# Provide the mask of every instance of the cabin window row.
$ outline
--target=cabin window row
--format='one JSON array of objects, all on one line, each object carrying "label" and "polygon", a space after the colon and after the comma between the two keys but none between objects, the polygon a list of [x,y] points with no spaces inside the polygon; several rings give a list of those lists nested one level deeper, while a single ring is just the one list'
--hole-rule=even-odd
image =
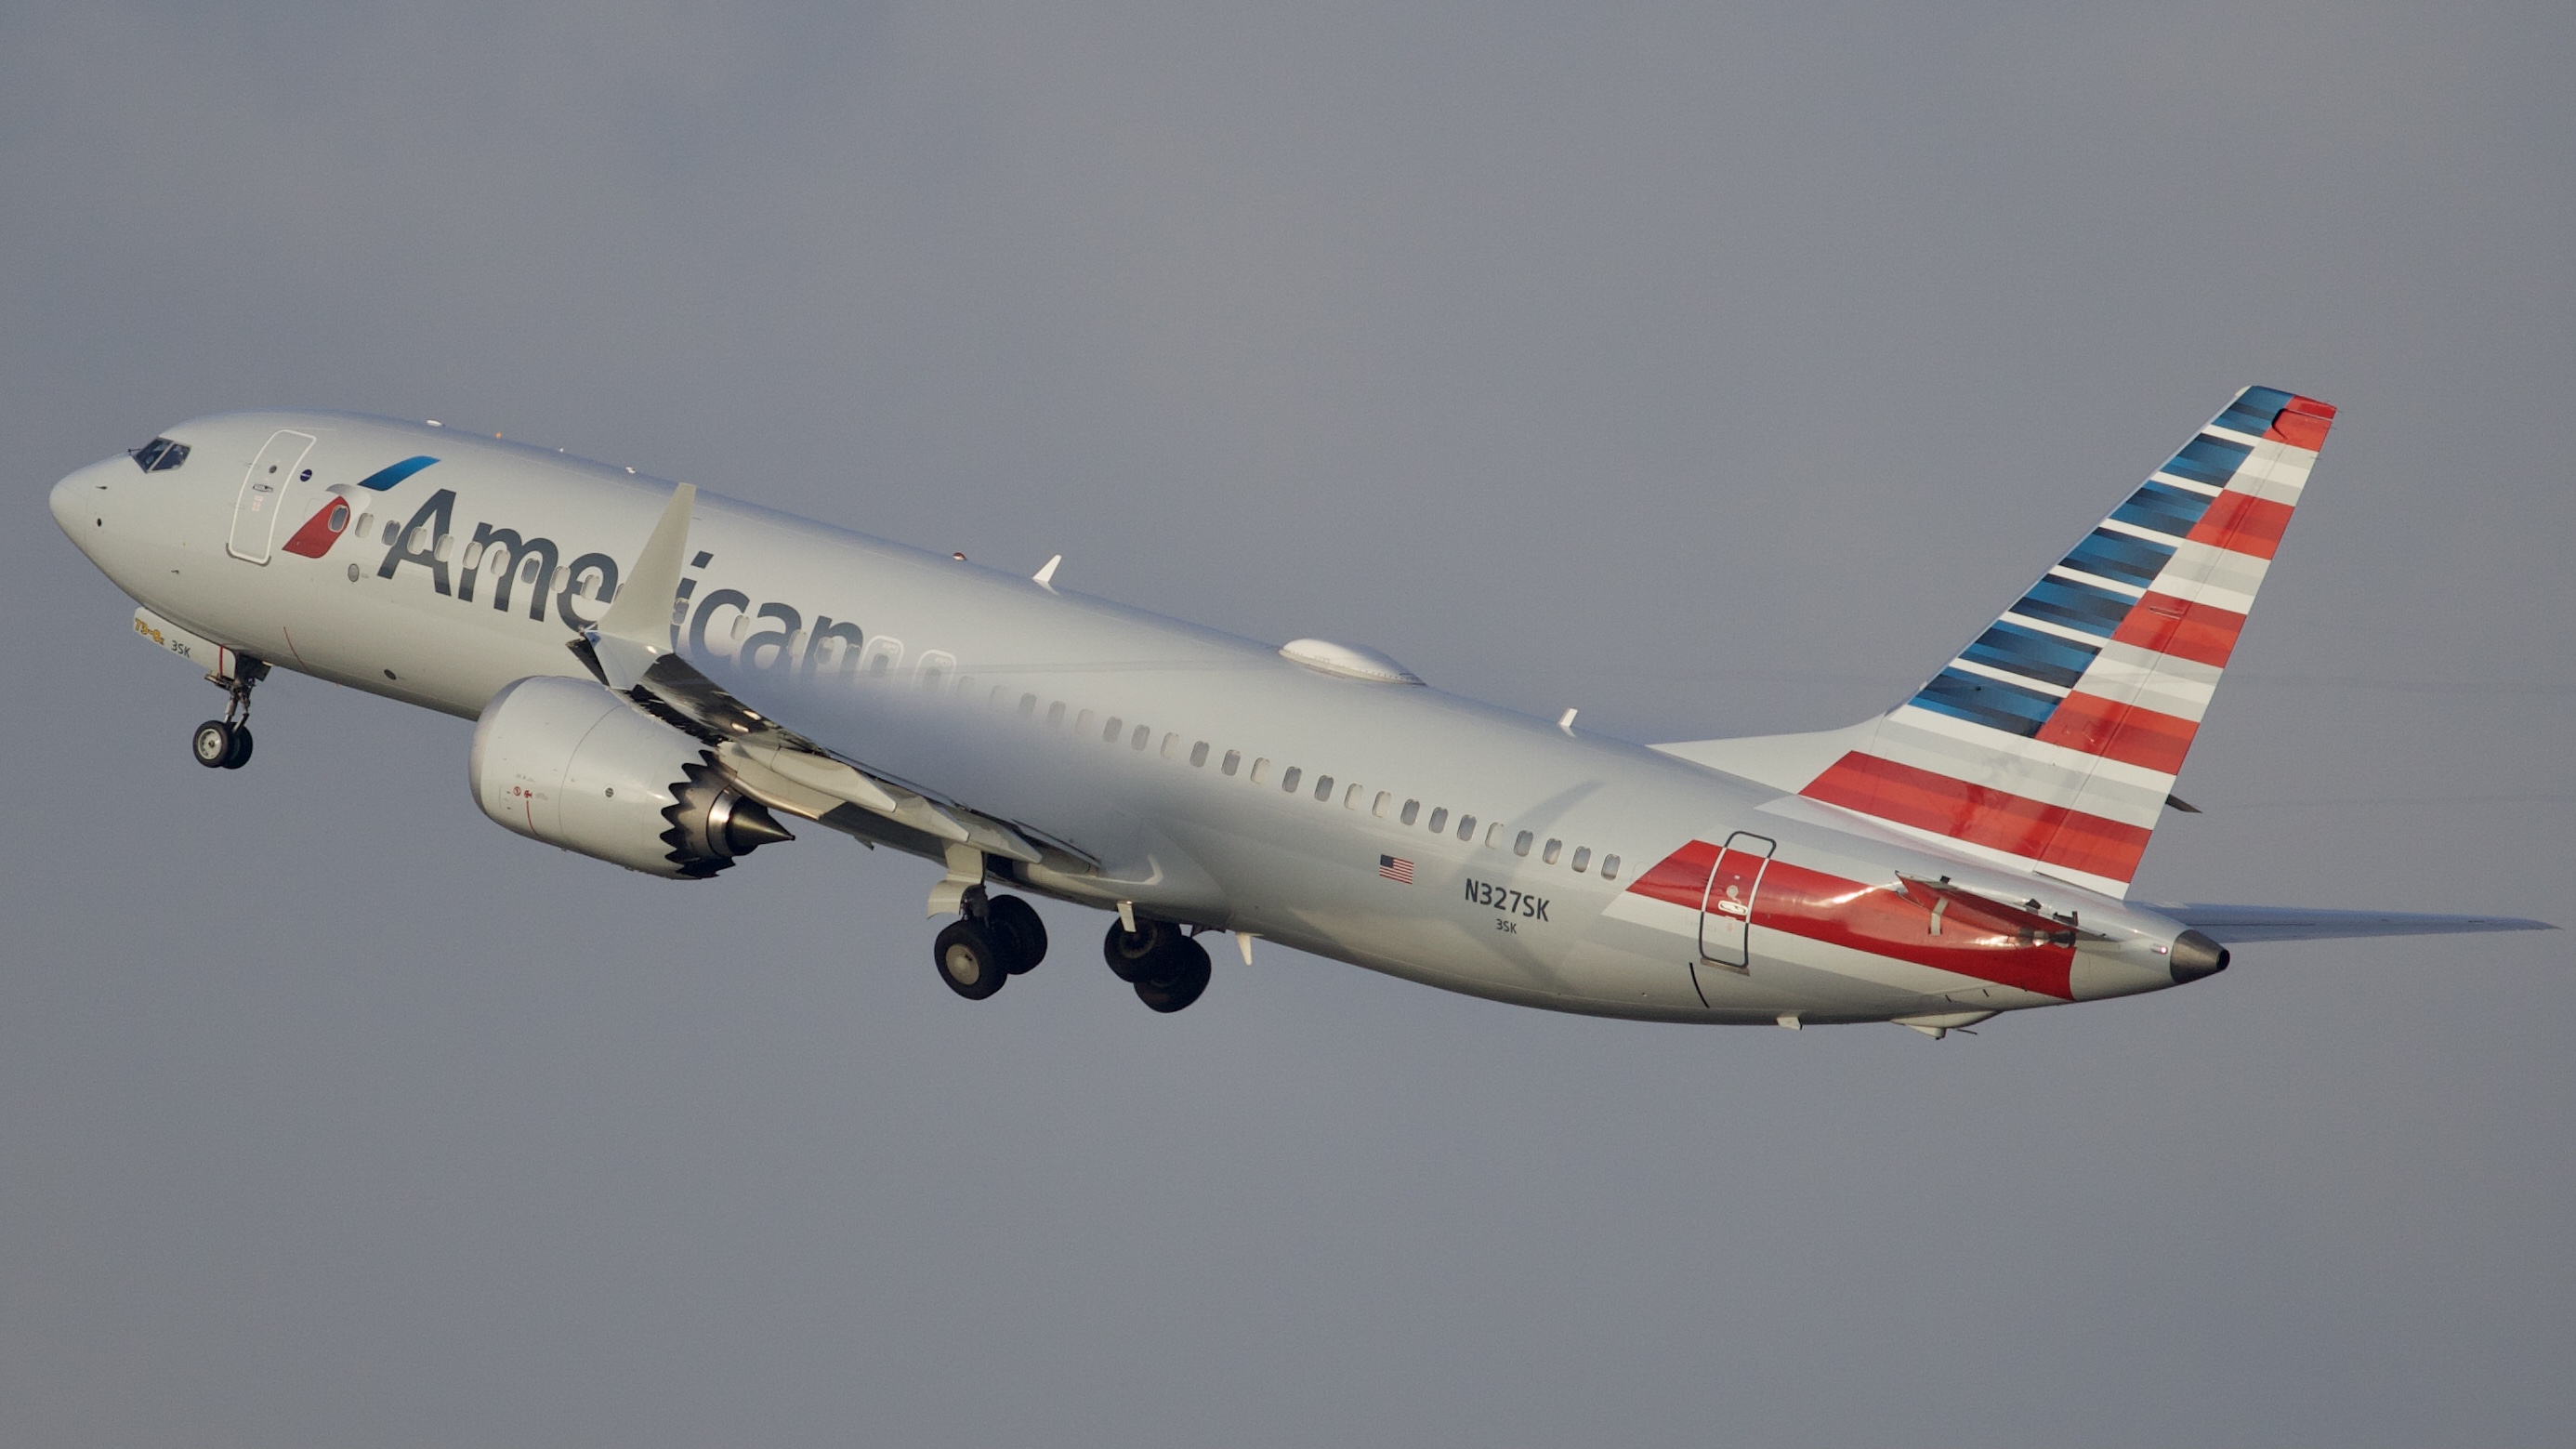
[{"label": "cabin window row", "polygon": [[[1408,829],[1422,820],[1422,801],[1407,798],[1397,810],[1393,792],[1381,790],[1371,795],[1362,784],[1322,773],[1309,778],[1301,766],[1289,766],[1277,777],[1283,794],[1309,794],[1318,803],[1332,803],[1337,797],[1345,810],[1358,811],[1366,799],[1370,813],[1381,820],[1392,815]],[[1060,700],[1046,703],[1045,722],[1049,728],[1063,728],[1070,712],[1075,737],[1089,738],[1097,725],[1099,739],[1108,745],[1123,742],[1132,750],[1144,753],[1153,743],[1153,730],[1146,724],[1129,725],[1122,717],[1074,707]],[[1483,843],[1489,849],[1509,848],[1517,858],[1536,854],[1544,865],[1566,864],[1575,873],[1591,871],[1596,854],[1590,845],[1576,846],[1568,856],[1563,839],[1550,838],[1541,843],[1533,830],[1511,831],[1503,822],[1484,822]],[[1033,692],[1021,692],[1014,702],[1008,685],[994,685],[987,700],[990,707],[1030,720],[1037,719],[1042,698]],[[1227,749],[1218,762],[1219,773],[1229,778],[1244,774],[1253,785],[1269,783],[1273,763],[1268,757],[1253,758],[1246,776],[1242,751]],[[1472,844],[1478,837],[1479,817],[1461,812],[1454,817],[1456,839]],[[1210,742],[1200,739],[1189,746],[1186,759],[1192,768],[1206,768],[1214,751]],[[1452,811],[1436,806],[1430,810],[1426,829],[1435,835],[1451,833]],[[1620,856],[1611,852],[1598,857],[1600,878],[1616,881],[1622,865]],[[1168,732],[1162,735],[1159,752],[1163,759],[1180,759],[1182,736]],[[972,687],[971,677],[959,680],[961,691]]]}]

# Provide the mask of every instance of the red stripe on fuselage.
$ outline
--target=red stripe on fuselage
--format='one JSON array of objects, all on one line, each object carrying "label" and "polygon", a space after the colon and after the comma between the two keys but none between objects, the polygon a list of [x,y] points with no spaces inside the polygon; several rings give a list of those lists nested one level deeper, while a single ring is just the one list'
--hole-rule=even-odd
[{"label": "red stripe on fuselage", "polygon": [[2151,832],[2147,829],[2049,804],[1857,752],[1848,753],[1804,789],[1801,794],[1862,813],[2002,851],[2124,882],[2131,879]]},{"label": "red stripe on fuselage", "polygon": [[2243,614],[2150,591],[2132,608],[2113,637],[2113,641],[2224,668],[2247,618]]},{"label": "red stripe on fuselage", "polygon": [[2268,559],[2273,558],[2293,511],[2293,506],[2243,492],[2229,491],[2214,499],[2188,537],[2190,541]]},{"label": "red stripe on fuselage", "polygon": [[[1762,876],[1751,919],[1756,927],[2069,1000],[2073,947],[2041,942],[2025,944],[2020,934],[1959,907],[1945,912],[1940,935],[1933,935],[1930,905],[1896,894],[1893,886],[1871,886],[1774,858]],[[1630,891],[1699,910],[1719,847],[1694,839],[1631,885]]]},{"label": "red stripe on fuselage", "polygon": [[2196,724],[2182,718],[2118,703],[2079,691],[2067,695],[2038,732],[2037,741],[2177,775],[2196,733]]}]

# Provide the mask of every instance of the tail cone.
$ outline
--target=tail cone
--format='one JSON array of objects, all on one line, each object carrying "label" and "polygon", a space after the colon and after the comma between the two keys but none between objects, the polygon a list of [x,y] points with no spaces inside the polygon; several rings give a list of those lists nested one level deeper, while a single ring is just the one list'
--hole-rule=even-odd
[{"label": "tail cone", "polygon": [[2170,954],[2170,972],[2177,985],[2197,980],[2225,970],[2230,962],[2230,953],[2216,941],[2196,930],[2186,930],[2174,941]]}]

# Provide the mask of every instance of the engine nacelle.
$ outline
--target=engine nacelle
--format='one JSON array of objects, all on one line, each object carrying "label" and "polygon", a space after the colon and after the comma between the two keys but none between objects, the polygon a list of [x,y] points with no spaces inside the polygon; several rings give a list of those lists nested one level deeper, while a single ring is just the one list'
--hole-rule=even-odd
[{"label": "engine nacelle", "polygon": [[517,680],[496,693],[481,714],[470,751],[469,781],[476,803],[492,820],[521,835],[647,873],[684,880],[709,877],[760,845],[793,838],[762,805],[734,790],[698,741],[647,716],[601,685],[571,678],[539,676]]}]

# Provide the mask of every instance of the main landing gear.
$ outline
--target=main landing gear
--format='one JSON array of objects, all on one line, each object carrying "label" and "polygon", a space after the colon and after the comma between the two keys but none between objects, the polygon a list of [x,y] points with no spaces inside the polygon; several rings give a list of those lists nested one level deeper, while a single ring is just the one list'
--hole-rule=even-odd
[{"label": "main landing gear", "polygon": [[[979,884],[964,891],[959,918],[940,931],[934,943],[934,966],[942,982],[963,998],[982,1001],[998,993],[1012,976],[1026,973],[1044,958],[1049,943],[1043,921],[1025,900],[1011,895],[988,895]],[[1172,923],[1139,918],[1132,932],[1120,921],[1111,922],[1102,950],[1111,969],[1151,1010],[1166,1014],[1183,1010],[1198,1000],[1210,983],[1213,969],[1206,949]]]},{"label": "main landing gear", "polygon": [[988,897],[979,885],[966,893],[961,918],[943,929],[934,942],[934,964],[942,981],[958,994],[970,1000],[984,1000],[998,992],[1011,976],[1025,974],[1044,959],[1049,944],[1045,927],[1037,912],[1022,898],[1006,895]]},{"label": "main landing gear", "polygon": [[261,660],[238,658],[238,673],[231,676],[209,675],[208,680],[228,689],[228,702],[223,719],[202,722],[192,736],[192,754],[199,764],[209,768],[240,769],[251,759],[255,741],[247,725],[253,687],[269,674],[269,666]]},{"label": "main landing gear", "polygon": [[1140,1000],[1157,1013],[1176,1013],[1197,1001],[1211,981],[1212,965],[1205,947],[1170,923],[1139,918],[1132,932],[1122,922],[1113,921],[1104,940],[1104,957],[1114,974],[1131,984]]}]

